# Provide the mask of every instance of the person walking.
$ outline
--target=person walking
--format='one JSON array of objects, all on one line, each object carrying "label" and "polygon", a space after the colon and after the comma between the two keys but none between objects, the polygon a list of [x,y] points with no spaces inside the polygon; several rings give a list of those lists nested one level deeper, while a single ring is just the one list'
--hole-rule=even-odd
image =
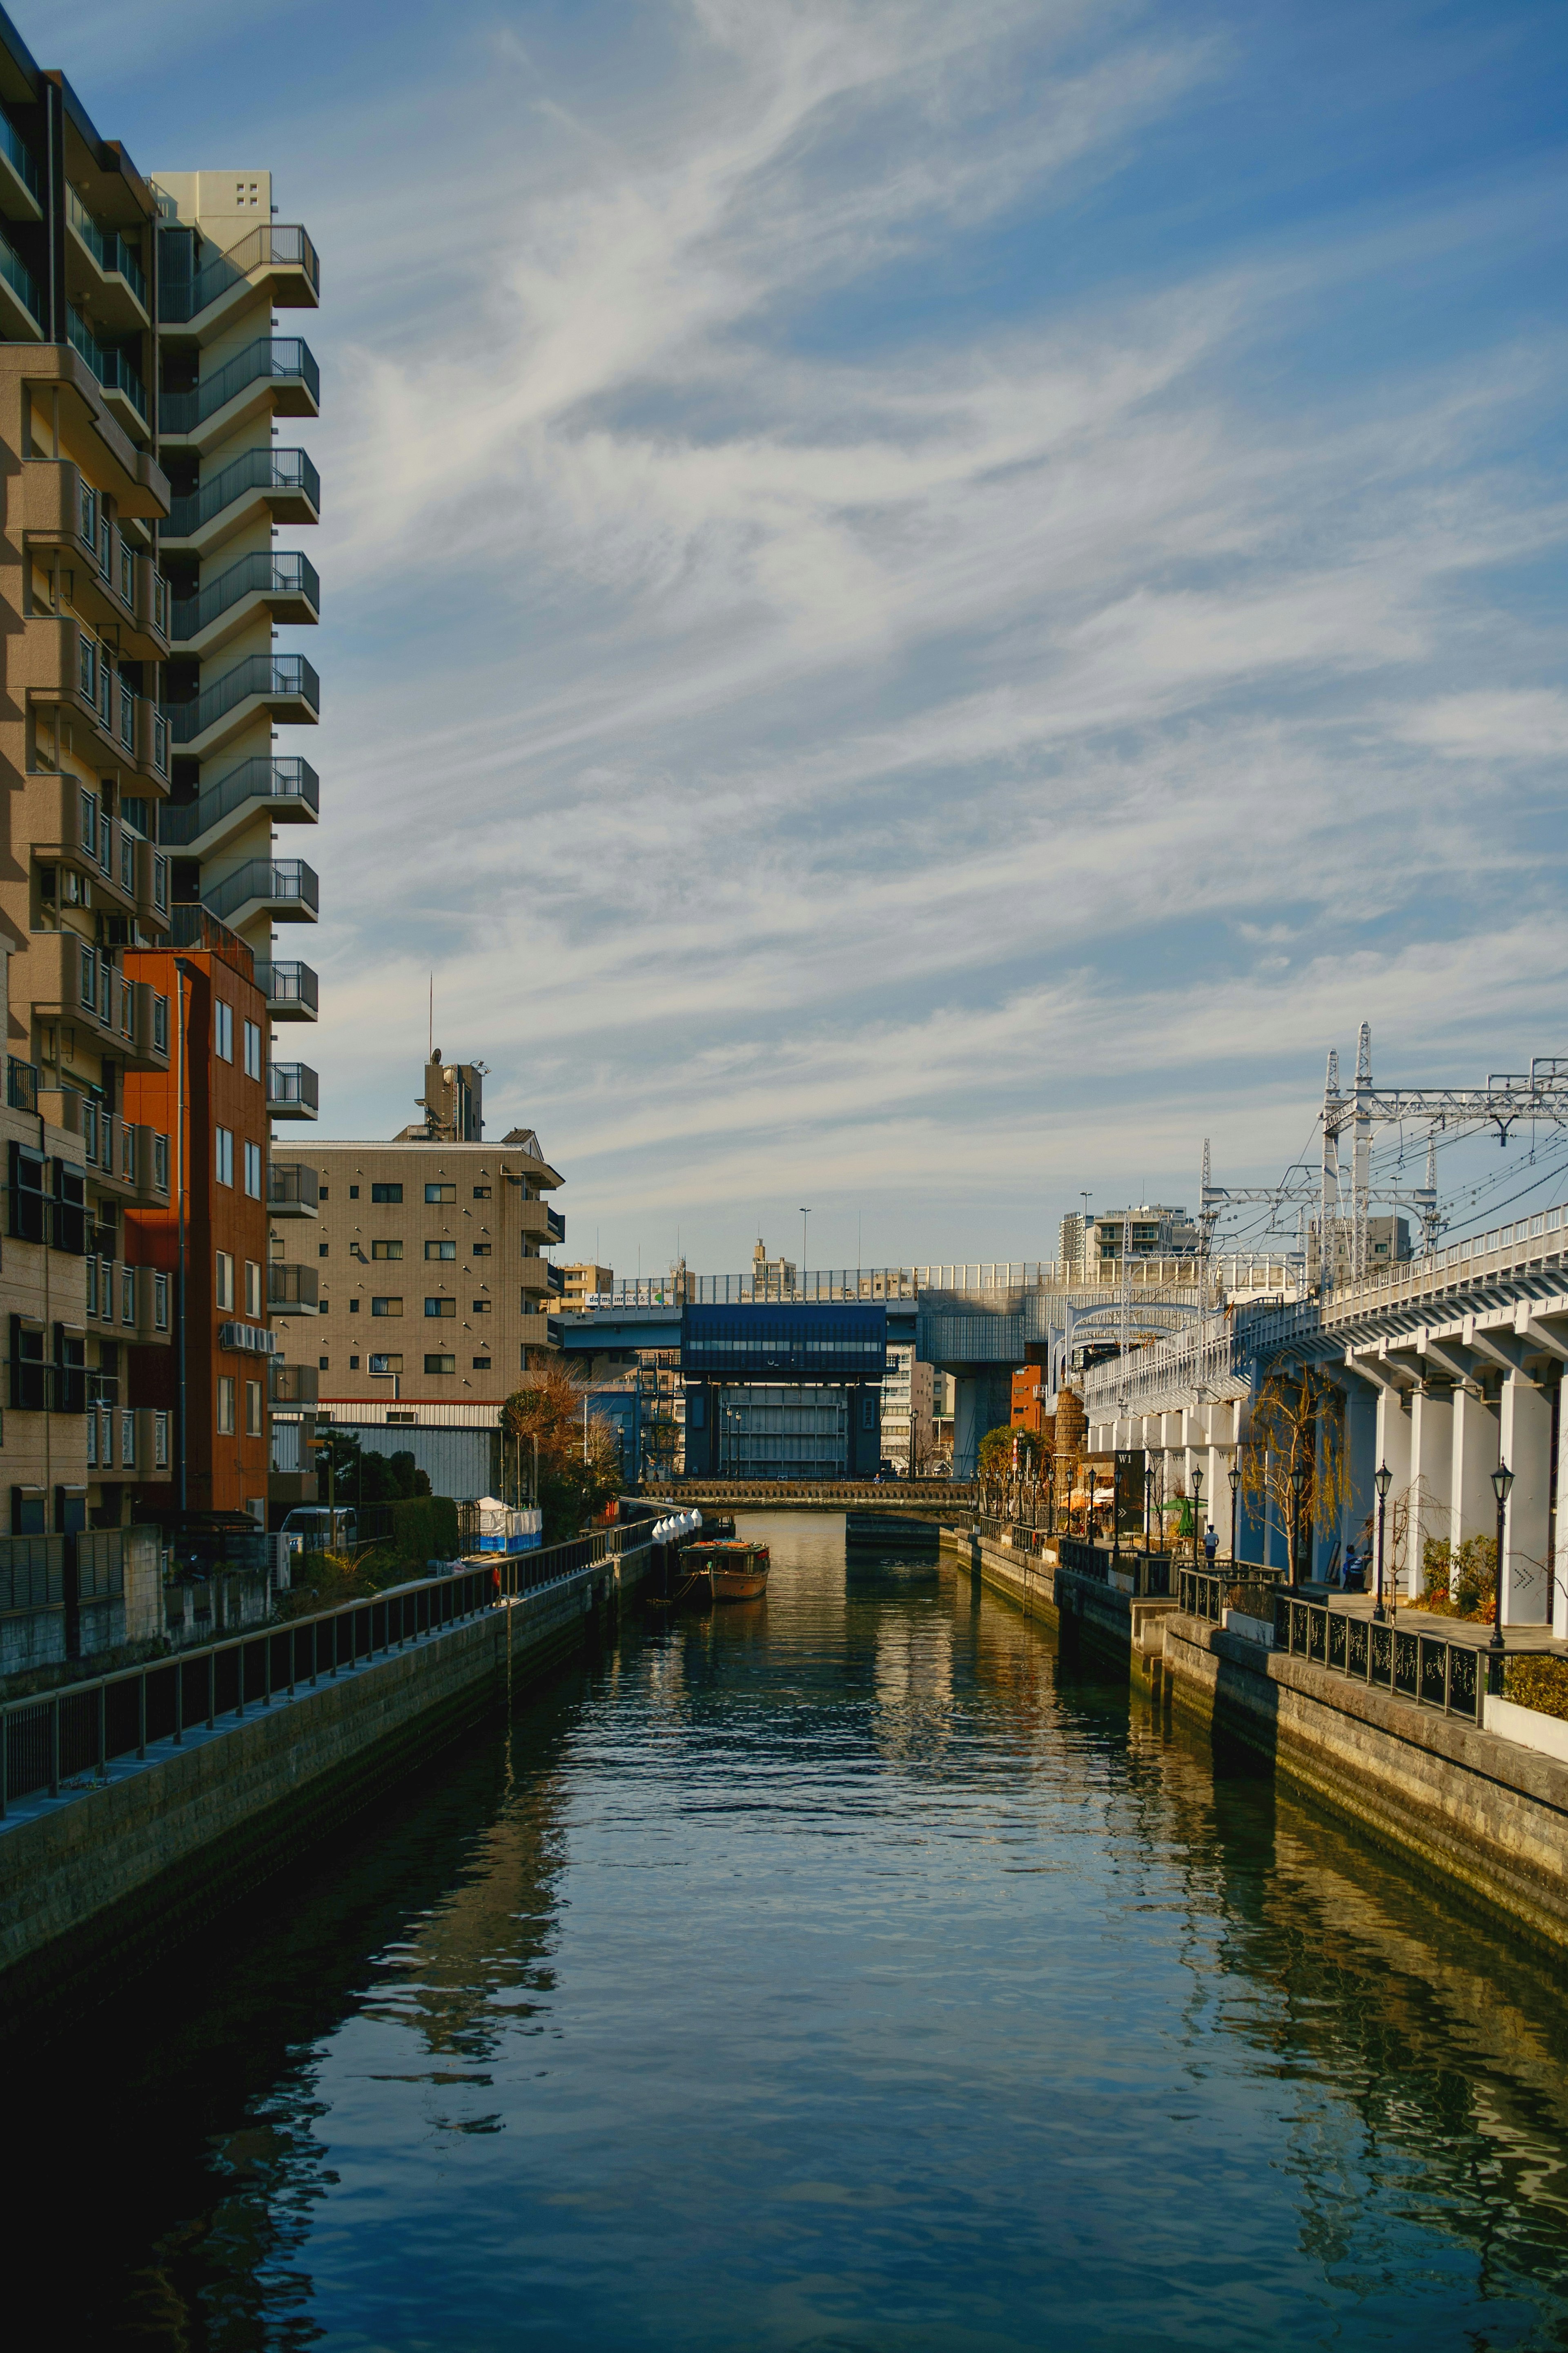
[{"label": "person walking", "polygon": [[1203,1541],[1205,1555],[1209,1570],[1213,1569],[1217,1553],[1219,1541],[1215,1525],[1211,1522],[1206,1527]]}]

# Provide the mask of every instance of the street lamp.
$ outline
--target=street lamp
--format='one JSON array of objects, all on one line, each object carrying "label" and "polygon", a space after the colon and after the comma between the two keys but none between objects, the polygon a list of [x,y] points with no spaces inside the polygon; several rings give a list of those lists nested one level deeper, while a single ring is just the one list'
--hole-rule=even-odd
[{"label": "street lamp", "polygon": [[1303,1494],[1308,1476],[1307,1464],[1299,1461],[1289,1474],[1291,1493],[1291,1517],[1289,1535],[1290,1577],[1293,1585],[1299,1582],[1300,1523]]},{"label": "street lamp", "polygon": [[1198,1567],[1201,1540],[1201,1500],[1203,1482],[1203,1472],[1195,1468],[1192,1475],[1194,1507],[1194,1567],[1195,1572]]},{"label": "street lamp", "polygon": [[1489,1648],[1492,1664],[1489,1678],[1489,1689],[1501,1694],[1500,1660],[1504,1648],[1502,1626],[1503,1578],[1506,1510],[1508,1497],[1516,1474],[1500,1461],[1491,1476],[1497,1505],[1496,1534],[1496,1593],[1492,1635]]},{"label": "street lamp", "polygon": [[1242,1484],[1242,1474],[1238,1463],[1234,1461],[1226,1475],[1232,1502],[1232,1532],[1231,1555],[1233,1565],[1237,1562],[1237,1535],[1239,1492]]},{"label": "street lamp", "polygon": [[1146,1462],[1144,1476],[1144,1530],[1146,1553],[1152,1550],[1152,1538],[1154,1474],[1152,1464]]},{"label": "street lamp", "polygon": [[1385,1461],[1374,1474],[1373,1482],[1377,1496],[1376,1570],[1376,1596],[1373,1616],[1378,1622],[1384,1622],[1384,1579],[1385,1514],[1386,1500],[1392,1482],[1392,1472]]}]

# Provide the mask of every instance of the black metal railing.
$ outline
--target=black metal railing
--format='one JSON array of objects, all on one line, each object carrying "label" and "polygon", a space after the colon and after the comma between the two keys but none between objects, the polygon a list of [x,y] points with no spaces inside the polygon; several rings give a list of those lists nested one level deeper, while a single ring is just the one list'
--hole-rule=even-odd
[{"label": "black metal railing", "polygon": [[173,642],[185,642],[195,638],[248,595],[301,597],[319,612],[321,586],[314,567],[301,553],[258,550],[248,553],[192,596],[174,601],[171,637]]},{"label": "black metal railing", "polygon": [[319,513],[321,500],[320,473],[307,454],[300,448],[260,448],[245,452],[194,491],[174,498],[165,535],[170,539],[187,538],[239,499],[251,491],[292,493],[305,496]]},{"label": "black metal railing", "polygon": [[128,1757],[144,1759],[153,1744],[183,1745],[186,1734],[295,1695],[300,1685],[311,1686],[575,1575],[622,1551],[620,1538],[638,1532],[615,1530],[526,1555],[496,1556],[283,1623],[274,1623],[111,1674],[0,1706],[0,1817],[15,1800],[47,1790],[50,1797],[104,1779],[110,1762]]},{"label": "black metal railing", "polygon": [[1116,1588],[1137,1599],[1173,1598],[1175,1565],[1170,1553],[1147,1553],[1129,1547],[1119,1550],[1081,1538],[1063,1535],[1057,1539],[1058,1566],[1068,1572],[1110,1586],[1115,1576],[1131,1582]]},{"label": "black metal railing", "polygon": [[198,386],[192,390],[162,394],[159,405],[161,431],[167,435],[189,434],[257,380],[283,379],[303,383],[313,406],[319,405],[320,385],[318,365],[307,344],[300,338],[265,338],[256,341],[213,373],[203,376]]},{"label": "black metal railing", "polygon": [[1541,1645],[1493,1652],[1487,1645],[1401,1627],[1395,1618],[1384,1623],[1301,1599],[1289,1589],[1277,1592],[1274,1602],[1275,1642],[1279,1649],[1395,1696],[1480,1724],[1484,1693],[1502,1696],[1506,1667],[1521,1657],[1557,1655]]},{"label": "black metal railing", "polygon": [[1179,1571],[1178,1599],[1182,1611],[1209,1622],[1222,1624],[1226,1609],[1272,1624],[1276,1594],[1288,1577],[1288,1572],[1246,1562],[1234,1562],[1222,1567],[1197,1569],[1184,1565]]},{"label": "black metal railing", "polygon": [[306,861],[296,860],[251,860],[211,885],[203,902],[221,920],[228,920],[239,909],[255,902],[279,908],[301,907],[314,919],[319,908],[319,877]]},{"label": "black metal railing", "polygon": [[309,1165],[268,1160],[267,1173],[267,1202],[269,1209],[296,1208],[315,1208],[319,1202],[319,1176],[316,1169]]},{"label": "black metal railing", "polygon": [[253,696],[267,701],[303,701],[312,712],[320,712],[320,681],[311,664],[301,656],[255,654],[245,658],[190,702],[170,703],[167,714],[174,741],[180,744],[191,744],[228,712]]},{"label": "black metal railing", "polygon": [[299,1008],[299,1016],[316,1017],[319,1002],[319,980],[315,970],[300,960],[258,960],[255,968],[256,981],[274,1013],[284,1013],[287,1008]]},{"label": "black metal railing", "polygon": [[269,1063],[267,1067],[267,1103],[269,1110],[298,1107],[314,1116],[319,1109],[319,1078],[312,1067],[300,1063]]},{"label": "black metal railing", "polygon": [[166,273],[160,282],[159,316],[161,322],[179,324],[194,320],[201,311],[258,269],[285,266],[300,267],[313,292],[319,292],[320,262],[308,235],[301,226],[268,224],[249,232],[226,253],[216,257],[188,279],[178,279]]},{"label": "black metal railing", "polygon": [[273,758],[255,754],[227,772],[192,801],[179,806],[164,805],[158,811],[159,840],[167,847],[192,843],[235,810],[254,804],[297,800],[315,813],[319,810],[319,777],[310,764],[296,754]]}]

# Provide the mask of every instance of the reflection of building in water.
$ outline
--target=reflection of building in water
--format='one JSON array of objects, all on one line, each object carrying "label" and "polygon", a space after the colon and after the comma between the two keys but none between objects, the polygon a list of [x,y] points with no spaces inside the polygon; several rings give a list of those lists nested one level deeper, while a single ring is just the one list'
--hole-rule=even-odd
[{"label": "reflection of building in water", "polygon": [[903,1763],[932,1758],[942,1754],[951,1742],[953,1707],[952,1620],[945,1610],[892,1604],[881,1610],[876,1629],[873,1672],[874,1704],[870,1728],[879,1751],[888,1762]]}]

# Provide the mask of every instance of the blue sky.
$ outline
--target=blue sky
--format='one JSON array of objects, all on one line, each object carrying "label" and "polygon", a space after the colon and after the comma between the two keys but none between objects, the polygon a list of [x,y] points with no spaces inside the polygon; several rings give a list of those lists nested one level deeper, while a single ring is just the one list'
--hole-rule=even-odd
[{"label": "blue sky", "polygon": [[1380,1079],[1450,1083],[1564,1050],[1563,263],[1568,14],[1559,5],[1091,5],[690,0],[690,5],[277,7],[237,28],[205,5],[121,5],[17,20],[145,169],[268,164],[283,219],[303,218],[323,254],[322,420],[306,435],[322,471],[320,767],[323,1133],[387,1133],[408,1115],[434,967],[440,1045],[489,1062],[491,1113],[534,1123],[565,1176],[572,1250],[634,1267],[742,1265],[757,1232],[828,1264],[1046,1256],[1077,1197],[1192,1199],[1204,1134],[1230,1181],[1266,1180],[1308,1144],[1326,1050],[1371,1019]]}]

